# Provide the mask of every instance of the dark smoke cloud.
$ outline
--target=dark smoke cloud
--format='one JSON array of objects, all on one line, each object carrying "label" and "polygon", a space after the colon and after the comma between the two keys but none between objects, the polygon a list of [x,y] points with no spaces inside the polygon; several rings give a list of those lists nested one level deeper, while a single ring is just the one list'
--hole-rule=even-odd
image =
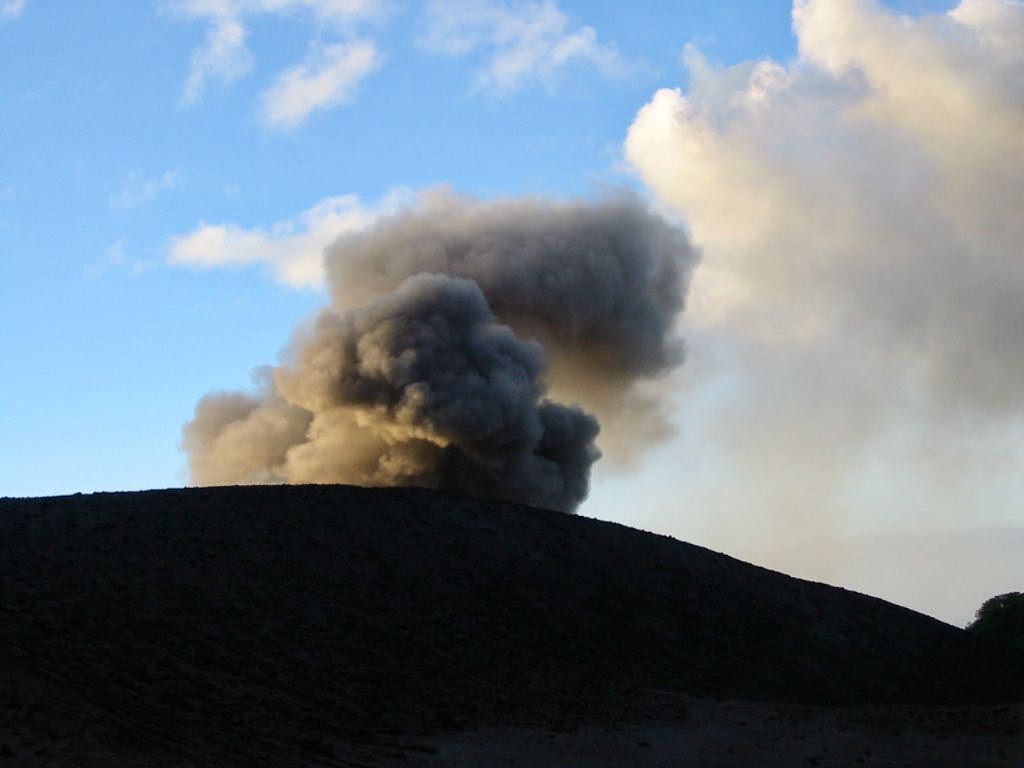
[{"label": "dark smoke cloud", "polygon": [[626,196],[599,204],[575,203],[555,206],[543,199],[486,203],[463,199],[441,190],[425,196],[420,207],[391,216],[364,232],[342,238],[326,250],[328,281],[336,304],[342,307],[393,289],[407,277],[425,272],[469,278],[479,284],[499,319],[542,337],[549,352],[553,346],[562,354],[572,350],[604,369],[604,374],[623,379],[662,372],[682,362],[683,348],[672,328],[685,300],[685,279],[693,255],[683,233],[647,211],[636,199]]},{"label": "dark smoke cloud", "polygon": [[603,447],[621,455],[635,452],[671,431],[656,398],[643,391],[643,383],[667,373],[682,363],[685,347],[674,326],[684,306],[690,272],[698,257],[683,232],[652,213],[636,198],[627,194],[595,204],[580,202],[557,205],[538,199],[486,203],[461,198],[443,189],[423,196],[420,207],[399,213],[358,234],[342,237],[325,251],[328,284],[337,306],[350,306],[394,288],[409,276],[428,271],[472,279],[481,287],[497,317],[522,336],[536,338],[543,344],[552,368],[550,378],[557,396],[573,399],[599,415],[604,425]]},{"label": "dark smoke cloud", "polygon": [[626,195],[596,204],[555,204],[538,200],[483,203],[432,192],[418,206],[382,220],[362,234],[342,238],[327,250],[326,261],[334,307],[321,313],[312,329],[296,335],[285,363],[266,372],[261,394],[213,394],[201,400],[184,438],[193,480],[200,484],[280,482],[345,482],[369,485],[418,485],[572,511],[586,496],[599,428],[597,420],[579,407],[558,404],[546,398],[549,378],[560,394],[599,412],[625,412],[633,434],[648,438],[655,429],[657,405],[638,388],[643,381],[667,373],[683,360],[683,346],[674,331],[694,256],[685,236]]}]

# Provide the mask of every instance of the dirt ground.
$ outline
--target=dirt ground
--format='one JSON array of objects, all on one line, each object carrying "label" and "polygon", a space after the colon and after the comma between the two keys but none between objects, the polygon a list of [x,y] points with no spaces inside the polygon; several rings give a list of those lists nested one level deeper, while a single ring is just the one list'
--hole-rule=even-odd
[{"label": "dirt ground", "polygon": [[609,726],[589,726],[565,732],[507,728],[488,729],[434,738],[425,743],[437,752],[407,757],[404,764],[436,768],[503,768],[515,766],[563,766],[574,768],[611,768],[615,766],[642,766],[652,768],[837,768],[856,765],[865,768],[1019,768],[1024,765],[1024,735],[1021,708],[812,708],[704,701],[691,703],[689,720],[672,723],[625,723]]},{"label": "dirt ground", "polygon": [[[492,726],[429,734],[398,732],[367,733],[359,742],[339,741],[314,758],[295,753],[290,759],[277,750],[274,765],[363,768],[500,768],[557,766],[567,768],[809,768],[1019,768],[1024,765],[1024,708],[1020,705],[960,707],[904,706],[822,707],[702,700],[665,693],[663,698],[669,719],[632,718],[627,721],[583,724],[568,722],[538,726]],[[72,724],[51,713],[45,721],[0,724],[0,765],[4,768],[69,768],[81,766],[214,766],[224,764],[226,753],[215,749],[206,754],[183,750],[178,756],[169,744],[159,757],[127,753],[96,741],[62,738],[61,731]],[[651,692],[652,703],[659,699],[657,692]]]},{"label": "dirt ground", "polygon": [[371,490],[339,487],[279,487],[165,491],[0,501],[0,768],[17,767],[398,766],[841,766],[1024,766],[1021,705],[997,704],[1021,699],[1022,671],[963,631],[875,598],[778,574],[679,541],[572,516],[407,489]]}]

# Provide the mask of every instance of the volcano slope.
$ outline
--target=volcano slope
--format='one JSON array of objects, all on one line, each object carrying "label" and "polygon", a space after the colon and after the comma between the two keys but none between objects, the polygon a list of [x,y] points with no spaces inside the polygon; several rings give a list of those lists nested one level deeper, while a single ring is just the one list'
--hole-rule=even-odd
[{"label": "volcano slope", "polygon": [[[408,741],[431,734],[505,726],[563,729],[605,723],[684,720],[694,701],[722,700],[828,706],[979,705],[1020,700],[1024,673],[988,653],[966,632],[881,600],[776,573],[676,540],[586,518],[414,489],[365,489],[341,486],[281,486],[195,489],[0,500],[0,740],[11,765],[230,765],[354,765],[436,751]],[[378,745],[359,760],[343,757],[345,746]]]}]

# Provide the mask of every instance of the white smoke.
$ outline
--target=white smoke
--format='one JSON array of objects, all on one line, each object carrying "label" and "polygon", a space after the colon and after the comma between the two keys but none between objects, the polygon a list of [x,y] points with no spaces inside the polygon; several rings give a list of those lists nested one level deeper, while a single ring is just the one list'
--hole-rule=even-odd
[{"label": "white smoke", "polygon": [[[683,216],[704,253],[690,300],[691,344],[715,351],[705,386],[728,392],[702,420],[696,443],[718,453],[731,484],[704,499],[709,505],[776,512],[787,524],[797,518],[811,528],[836,526],[851,511],[911,505],[935,514],[958,514],[1011,497],[1021,461],[1020,432],[1024,410],[1024,20],[1024,4],[999,0],[966,0],[948,14],[910,18],[896,15],[872,0],[797,0],[792,15],[801,54],[788,65],[766,60],[722,68],[709,65],[695,49],[687,49],[690,90],[662,89],[640,110],[625,142],[626,156],[662,202]],[[891,498],[879,500],[879,488],[891,488]]]}]

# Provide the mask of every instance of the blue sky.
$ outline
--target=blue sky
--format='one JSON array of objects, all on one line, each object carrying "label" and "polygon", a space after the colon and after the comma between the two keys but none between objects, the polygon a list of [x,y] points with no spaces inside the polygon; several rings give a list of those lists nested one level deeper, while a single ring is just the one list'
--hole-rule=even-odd
[{"label": "blue sky", "polygon": [[561,197],[590,194],[596,186],[634,183],[621,169],[621,139],[636,110],[657,86],[679,82],[682,43],[697,39],[724,62],[765,54],[783,57],[792,53],[788,3],[648,3],[639,15],[613,3],[562,4],[570,30],[591,26],[599,42],[620,51],[625,72],[608,77],[584,64],[567,66],[548,83],[532,80],[507,92],[473,92],[475,73],[487,65],[487,51],[456,58],[424,51],[425,9],[415,4],[395,6],[382,18],[362,22],[355,34],[376,40],[384,63],[358,86],[352,102],[312,114],[290,131],[270,129],[260,120],[259,99],[279,72],[302,62],[316,39],[351,35],[326,28],[307,11],[256,15],[248,22],[252,69],[229,84],[213,79],[194,103],[181,102],[192,53],[203,41],[207,24],[181,17],[170,3],[92,3],[77,7],[71,24],[63,4],[34,0],[0,26],[0,161],[0,248],[8,274],[0,299],[18,326],[4,338],[4,442],[3,493],[23,495],[175,485],[184,481],[177,438],[200,393],[246,382],[254,364],[273,361],[295,321],[323,302],[316,292],[282,289],[258,269],[196,274],[165,264],[169,240],[206,220],[254,227],[286,219],[330,195],[354,194],[371,203],[395,188],[448,184],[462,193],[486,197],[540,194]]},{"label": "blue sky", "polygon": [[[626,185],[690,228],[707,261],[697,274],[689,372],[677,385],[679,437],[626,471],[599,470],[585,513],[694,540],[842,582],[843,570],[829,572],[830,549],[815,563],[769,554],[806,541],[840,539],[911,531],[1017,530],[1019,433],[992,424],[1016,425],[1022,408],[998,394],[966,397],[927,383],[947,357],[923,358],[903,390],[882,402],[870,386],[820,401],[822,411],[863,407],[861,423],[886,423],[870,436],[852,435],[858,472],[842,474],[820,497],[791,495],[774,470],[750,466],[717,409],[732,407],[754,425],[784,422],[792,407],[736,395],[768,382],[806,381],[810,348],[796,323],[767,303],[713,303],[757,274],[751,242],[758,244],[757,264],[781,263],[758,228],[739,246],[718,226],[721,209],[752,222],[759,213],[736,202],[730,164],[685,156],[687,173],[715,192],[702,197],[669,173],[683,139],[656,146],[652,127],[678,91],[737,156],[756,158],[762,139],[779,158],[799,157],[771,178],[784,188],[849,190],[850,199],[864,199],[863,177],[877,178],[896,128],[942,155],[958,138],[917,136],[912,114],[890,104],[871,132],[835,134],[811,106],[898,91],[900,62],[847,42],[852,34],[885,42],[885,51],[913,50],[981,75],[957,85],[966,93],[1019,77],[1020,60],[999,47],[957,42],[960,28],[982,29],[1001,0],[973,0],[959,17],[952,2],[811,0],[798,51],[790,1],[635,3],[497,0],[442,3],[365,0],[193,0],[69,5],[51,0],[0,0],[0,253],[7,277],[0,285],[7,330],[1,341],[0,494],[27,495],[166,487],[188,483],[180,432],[203,393],[247,385],[254,367],[275,362],[292,329],[326,301],[314,279],[296,287],[264,264],[225,265],[229,252],[211,253],[204,269],[175,256],[175,248],[206,226],[221,226],[277,249],[288,235],[306,232],[315,205],[339,196],[372,213],[392,198],[439,185],[485,199],[537,195],[567,200]],[[914,328],[895,318],[890,326],[859,321],[856,332],[881,341],[858,351],[873,382],[904,371],[906,352],[889,348],[891,338],[944,338],[940,319]],[[760,61],[766,82],[802,109],[747,124],[735,115],[729,89]],[[942,493],[945,499],[969,497],[986,481],[978,513],[964,516],[923,493],[949,463],[976,480]],[[798,468],[818,436],[798,427],[777,443],[754,435],[740,443],[796,446],[779,461]],[[929,250],[887,230],[878,211],[863,209],[851,226],[878,226],[875,242],[892,243],[891,253]],[[963,618],[965,601],[984,598],[1011,576],[1001,565],[959,604],[928,609]],[[836,174],[828,185],[796,169],[808,144]],[[904,283],[893,283],[892,318],[917,300]],[[754,342],[800,364],[761,367]],[[835,299],[856,320],[864,296],[846,291]],[[855,255],[846,244],[835,252],[836,274],[847,275]],[[1003,240],[977,246],[998,256],[1020,233],[1011,227]],[[809,307],[814,296],[777,289],[789,306]],[[809,521],[800,507],[824,504],[841,511]],[[915,208],[906,215],[926,231],[934,211]],[[1013,162],[1000,200],[1020,194]],[[948,433],[942,457],[930,455],[938,424]],[[1021,9],[1011,4],[1001,28],[1018,30]],[[984,95],[1007,104],[1021,92],[998,89]],[[891,416],[923,402],[917,421]],[[928,156],[920,161],[920,179],[940,168]],[[820,132],[800,141],[793,135],[801,124]],[[783,330],[768,344],[762,331],[767,326]],[[889,475],[893,455],[908,471]],[[968,211],[962,232],[980,220]],[[1008,376],[993,362],[992,379]],[[846,58],[833,68],[830,50]],[[859,172],[850,157],[867,156]],[[919,265],[907,255],[907,275]]]}]

